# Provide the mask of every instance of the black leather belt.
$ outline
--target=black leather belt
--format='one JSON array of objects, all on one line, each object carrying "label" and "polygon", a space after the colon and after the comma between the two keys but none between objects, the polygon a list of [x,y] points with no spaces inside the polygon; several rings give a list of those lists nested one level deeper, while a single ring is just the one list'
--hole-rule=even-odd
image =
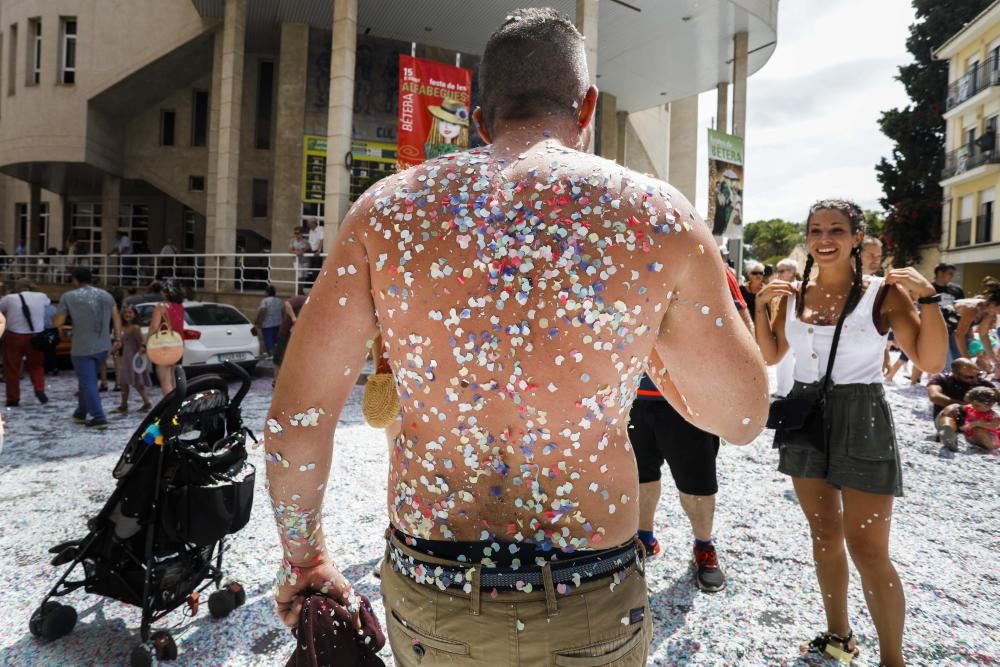
[{"label": "black leather belt", "polygon": [[[440,589],[453,588],[468,588],[471,584],[474,570],[479,569],[479,588],[484,589],[511,590],[530,591],[536,588],[540,590],[544,583],[543,567],[531,562],[516,569],[509,567],[481,567],[476,563],[470,563],[468,567],[440,564],[423,560],[402,551],[389,539],[388,551],[392,568],[419,583],[435,586]],[[581,556],[563,561],[553,560],[548,563],[553,585],[573,583],[575,587],[584,582],[606,577],[635,565],[642,566],[642,556],[637,545],[633,542],[624,546],[586,556]]]}]

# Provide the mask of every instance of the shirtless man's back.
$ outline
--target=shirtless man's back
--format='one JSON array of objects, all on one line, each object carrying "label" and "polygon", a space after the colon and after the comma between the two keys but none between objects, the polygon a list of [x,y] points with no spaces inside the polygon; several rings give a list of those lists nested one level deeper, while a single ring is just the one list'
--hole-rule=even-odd
[{"label": "shirtless man's back", "polygon": [[[474,115],[490,147],[433,160],[382,181],[361,197],[347,217],[296,330],[274,398],[267,429],[268,473],[285,555],[277,598],[284,621],[294,624],[298,610],[295,594],[330,580],[337,592],[347,586],[326,555],[319,514],[330,461],[334,426],[375,335],[381,334],[402,401],[401,430],[391,448],[387,506],[393,530],[382,580],[391,640],[397,652],[416,641],[450,636],[440,620],[421,620],[418,613],[445,602],[412,603],[422,594],[473,599],[472,622],[484,622],[478,590],[494,573],[513,573],[511,592],[500,577],[487,599],[528,603],[535,594],[550,628],[556,595],[615,594],[615,582],[626,581],[607,613],[632,612],[632,622],[569,621],[559,646],[546,634],[538,653],[524,652],[531,639],[524,634],[515,653],[501,656],[486,637],[455,639],[469,648],[470,664],[528,664],[551,655],[570,656],[582,640],[605,634],[587,656],[617,653],[649,624],[640,559],[631,544],[638,522],[638,478],[626,431],[629,406],[646,365],[668,398],[697,425],[735,442],[748,442],[759,432],[766,415],[767,385],[762,362],[732,303],[711,233],[686,200],[668,185],[578,150],[586,144],[597,93],[580,73],[578,32],[550,10],[527,10],[498,30],[485,51],[481,85],[486,92],[493,81],[507,98],[524,99],[512,86],[567,79],[543,70],[561,66],[584,95],[564,91],[565,107],[528,117],[484,94],[484,109]],[[531,42],[541,44],[533,68],[509,67],[510,56]],[[645,643],[636,639],[636,658],[644,661]],[[533,570],[552,570],[533,586]],[[594,565],[616,558],[617,570]],[[549,85],[551,97],[560,98],[560,85]],[[520,617],[511,632],[524,632]]]}]

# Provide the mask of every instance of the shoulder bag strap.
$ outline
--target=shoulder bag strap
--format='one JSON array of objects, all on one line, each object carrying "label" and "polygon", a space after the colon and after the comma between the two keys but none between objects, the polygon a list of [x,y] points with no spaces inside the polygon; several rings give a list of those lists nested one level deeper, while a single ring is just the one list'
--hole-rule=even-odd
[{"label": "shoulder bag strap", "polygon": [[32,333],[34,333],[34,327],[30,312],[22,293],[18,293],[18,296],[21,302],[22,312],[27,322]]},{"label": "shoulder bag strap", "polygon": [[821,399],[825,399],[825,395],[832,381],[832,373],[841,332],[848,313],[846,306],[852,303],[856,297],[861,286],[854,286],[849,294],[844,308],[839,316],[835,330],[830,352],[826,372],[820,390],[820,395]]}]

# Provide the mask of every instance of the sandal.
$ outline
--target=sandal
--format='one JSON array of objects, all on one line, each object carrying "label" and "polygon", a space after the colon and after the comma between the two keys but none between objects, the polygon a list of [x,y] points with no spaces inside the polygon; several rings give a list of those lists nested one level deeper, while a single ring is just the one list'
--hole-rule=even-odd
[{"label": "sandal", "polygon": [[126,413],[128,412],[128,408],[127,404],[120,404],[114,411],[114,412],[119,413]]},{"label": "sandal", "polygon": [[852,647],[850,646],[854,638],[852,629],[845,637],[829,632],[825,632],[820,634],[803,648],[805,652],[821,655],[824,657],[834,659],[845,665],[850,665],[854,658],[858,656],[860,652],[856,645]]},{"label": "sandal", "polygon": [[142,411],[147,412],[151,409],[152,405],[151,403],[147,402],[142,404],[141,409]]}]

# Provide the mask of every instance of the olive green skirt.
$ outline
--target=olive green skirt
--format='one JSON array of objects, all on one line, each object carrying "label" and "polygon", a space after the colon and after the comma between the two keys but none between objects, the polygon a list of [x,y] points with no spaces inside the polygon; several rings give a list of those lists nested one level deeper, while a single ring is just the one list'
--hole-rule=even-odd
[{"label": "olive green skirt", "polygon": [[[779,471],[793,477],[823,479],[835,488],[848,488],[875,494],[903,496],[902,473],[893,420],[881,384],[834,385],[827,395],[824,423],[827,439],[825,449],[822,443],[802,442],[799,434],[776,430],[775,445],[779,450]],[[788,398],[813,398],[818,394],[819,384],[795,382]]]}]

